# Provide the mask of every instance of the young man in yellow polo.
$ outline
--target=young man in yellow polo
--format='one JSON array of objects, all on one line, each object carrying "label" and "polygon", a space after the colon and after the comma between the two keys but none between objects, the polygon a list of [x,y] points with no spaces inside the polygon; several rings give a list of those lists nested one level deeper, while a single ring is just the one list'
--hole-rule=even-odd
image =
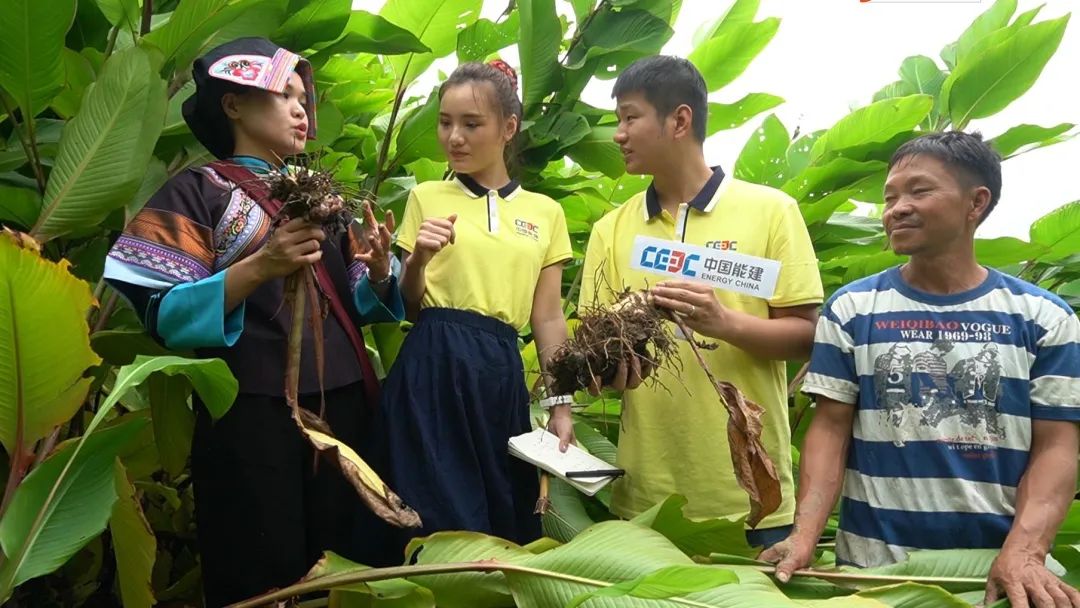
[{"label": "young man in yellow polo", "polygon": [[[658,55],[637,61],[621,74],[614,87],[619,123],[615,139],[623,151],[628,173],[652,175],[652,186],[596,222],[588,245],[580,301],[582,307],[608,304],[621,289],[650,289],[655,302],[682,315],[697,341],[716,345],[715,350],[702,351],[712,371],[764,408],[762,440],[779,473],[783,500],[779,508],[746,534],[751,545],[768,546],[785,538],[793,520],[794,502],[787,403],[785,361],[809,357],[817,314],[823,295],[815,254],[795,200],[778,190],[734,179],[721,168],[706,165],[702,149],[707,119],[707,91],[701,73],[686,59]],[[616,483],[611,509],[618,515],[631,518],[676,492],[689,498],[685,513],[696,518],[747,515],[749,499],[735,480],[727,439],[727,413],[683,336],[679,348],[684,365],[677,377],[666,370],[655,370],[657,383],[640,383],[649,372],[632,360],[611,386],[625,390],[617,464],[628,473]]]}]

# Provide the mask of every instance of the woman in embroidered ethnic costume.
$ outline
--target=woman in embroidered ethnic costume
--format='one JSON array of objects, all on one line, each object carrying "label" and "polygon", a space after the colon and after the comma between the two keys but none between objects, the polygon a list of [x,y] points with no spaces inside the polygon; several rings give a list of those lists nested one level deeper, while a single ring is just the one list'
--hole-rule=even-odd
[{"label": "woman in embroidered ethnic costume", "polygon": [[[273,229],[270,222],[275,203],[259,191],[257,175],[282,170],[280,159],[299,154],[315,131],[315,93],[310,64],[304,59],[263,39],[245,38],[219,46],[194,62],[196,92],[183,106],[185,120],[201,143],[220,160],[181,172],[166,183],[129,224],[107,257],[106,279],[130,301],[152,336],[167,347],[225,360],[239,382],[239,395],[228,413],[215,422],[195,395],[192,399],[197,418],[192,449],[192,472],[206,606],[218,607],[298,581],[326,549],[363,561],[360,527],[371,517],[351,486],[329,465],[312,470],[313,455],[292,421],[283,394],[289,314],[282,311],[284,277],[305,265],[315,265],[324,297],[338,304],[324,322],[326,419],[338,438],[363,453],[361,440],[378,395],[378,381],[364,351],[361,324],[403,319],[403,307],[389,252],[390,234],[384,225],[374,232],[353,221],[348,235],[331,239],[317,226],[297,219]],[[319,385],[313,357],[304,356],[300,376],[301,406],[319,411]],[[313,352],[309,328],[302,343],[306,352]]]}]

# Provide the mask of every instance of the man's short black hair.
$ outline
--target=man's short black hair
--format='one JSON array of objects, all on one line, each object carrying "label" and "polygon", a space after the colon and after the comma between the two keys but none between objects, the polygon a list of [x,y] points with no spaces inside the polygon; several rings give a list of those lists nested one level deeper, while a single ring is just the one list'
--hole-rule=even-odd
[{"label": "man's short black hair", "polygon": [[1001,155],[985,142],[979,132],[948,131],[929,134],[918,137],[903,144],[893,155],[889,163],[889,171],[902,160],[921,155],[926,155],[938,160],[954,171],[956,177],[972,187],[984,186],[990,190],[990,200],[980,222],[986,218],[998,203],[1002,187],[1001,166]]},{"label": "man's short black hair", "polygon": [[692,126],[694,135],[698,141],[703,143],[706,137],[707,114],[708,110],[707,89],[703,76],[691,62],[683,58],[670,56],[657,55],[640,59],[634,62],[621,73],[614,84],[612,98],[634,93],[642,93],[646,100],[656,108],[659,117],[663,118],[669,115],[680,105],[688,105],[692,111]]}]

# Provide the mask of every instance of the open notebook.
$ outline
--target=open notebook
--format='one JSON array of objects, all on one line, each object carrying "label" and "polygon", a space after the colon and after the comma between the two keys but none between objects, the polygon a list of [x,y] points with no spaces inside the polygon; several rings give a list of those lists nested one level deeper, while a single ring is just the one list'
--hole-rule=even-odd
[{"label": "open notebook", "polygon": [[509,439],[509,451],[511,455],[530,463],[564,480],[573,487],[590,496],[594,495],[612,480],[613,476],[603,475],[592,477],[576,477],[569,480],[565,475],[569,471],[613,470],[611,465],[571,444],[565,453],[559,451],[559,438],[541,427],[529,432]]}]

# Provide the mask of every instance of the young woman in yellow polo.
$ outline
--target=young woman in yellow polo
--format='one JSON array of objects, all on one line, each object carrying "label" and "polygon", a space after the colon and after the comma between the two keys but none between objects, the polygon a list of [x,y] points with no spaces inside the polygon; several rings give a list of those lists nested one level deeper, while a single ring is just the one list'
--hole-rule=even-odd
[{"label": "young woman in yellow polo", "polygon": [[[706,129],[707,93],[701,73],[686,59],[658,56],[636,61],[619,76],[614,87],[619,122],[615,140],[621,147],[629,173],[653,176],[649,189],[608,214],[594,226],[587,251],[580,301],[582,307],[608,304],[619,290],[650,288],[654,301],[681,314],[697,339],[717,346],[702,352],[711,370],[765,408],[763,442],[779,473],[784,500],[779,509],[746,534],[752,545],[767,546],[785,538],[793,520],[794,502],[784,361],[807,358],[812,347],[817,310],[824,297],[815,254],[795,201],[779,190],[741,181],[705,163],[702,147]],[[727,415],[704,371],[695,364],[686,364],[677,378],[665,370],[655,371],[659,384],[643,383],[633,361],[613,386],[625,390],[617,464],[627,475],[616,482],[611,508],[618,515],[631,518],[676,492],[689,498],[685,513],[692,517],[744,516],[750,511],[747,495],[735,481],[726,433]],[[688,343],[680,339],[682,360],[695,361]]]},{"label": "young woman in yellow polo", "polygon": [[[439,139],[456,177],[452,180],[421,183],[411,191],[396,242],[406,254],[401,288],[408,317],[416,322],[385,382],[381,413],[390,454],[386,465],[387,481],[419,513],[425,526],[414,535],[449,529],[478,531],[525,543],[541,536],[539,517],[533,513],[538,495],[538,476],[535,468],[508,455],[508,438],[531,430],[528,391],[518,345],[518,330],[530,324],[543,368],[552,349],[565,341],[567,332],[561,304],[562,264],[573,257],[563,209],[555,200],[525,190],[509,176],[505,155],[519,129],[522,107],[516,92],[517,75],[502,61],[491,64],[471,63],[458,67],[440,89]],[[551,397],[542,402],[552,408],[550,427],[564,447],[573,440],[568,398]]]}]

